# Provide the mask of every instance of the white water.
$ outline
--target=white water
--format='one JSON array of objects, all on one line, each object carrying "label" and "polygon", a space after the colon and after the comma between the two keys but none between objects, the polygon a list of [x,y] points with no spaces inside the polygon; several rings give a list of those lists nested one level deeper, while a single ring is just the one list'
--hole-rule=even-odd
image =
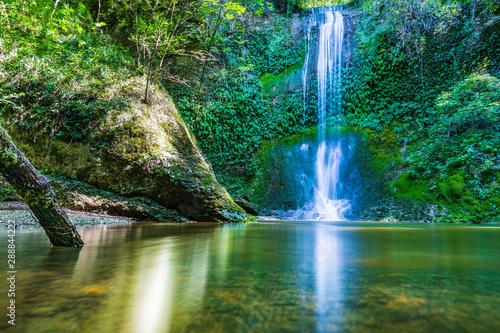
[{"label": "white water", "polygon": [[338,197],[338,191],[342,186],[339,177],[339,172],[343,157],[341,143],[326,139],[326,128],[329,124],[337,119],[341,112],[341,87],[342,51],[344,31],[343,17],[336,7],[316,9],[320,12],[314,12],[309,19],[307,39],[309,45],[303,72],[304,96],[304,112],[306,112],[307,82],[307,77],[311,54],[311,27],[319,24],[319,36],[317,50],[318,106],[319,145],[317,150],[315,167],[316,175],[316,184],[314,192],[314,202],[297,211],[294,217],[319,220],[345,220],[345,215],[351,208],[349,201]]}]

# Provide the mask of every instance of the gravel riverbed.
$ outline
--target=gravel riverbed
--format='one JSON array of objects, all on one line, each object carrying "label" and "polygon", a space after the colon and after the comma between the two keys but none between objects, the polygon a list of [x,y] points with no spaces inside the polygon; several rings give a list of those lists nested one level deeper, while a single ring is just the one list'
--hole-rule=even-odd
[{"label": "gravel riverbed", "polygon": [[[41,227],[37,221],[33,217],[31,213],[23,203],[0,203],[0,229],[6,230],[9,221],[15,220],[17,230],[29,230],[40,229]],[[111,216],[89,213],[66,210],[67,214],[71,222],[76,226],[81,227],[85,227],[103,224],[120,224],[134,222],[137,220],[131,218]]]}]

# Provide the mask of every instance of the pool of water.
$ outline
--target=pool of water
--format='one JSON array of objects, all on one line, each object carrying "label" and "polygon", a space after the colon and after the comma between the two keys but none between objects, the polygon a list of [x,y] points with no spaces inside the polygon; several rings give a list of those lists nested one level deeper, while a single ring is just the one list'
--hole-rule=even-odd
[{"label": "pool of water", "polygon": [[[493,332],[500,328],[500,228],[493,226],[339,222],[262,222],[247,224],[133,224],[95,227],[79,230],[86,244],[82,249],[51,248],[42,231],[19,231],[16,236],[17,255],[16,332],[352,332]],[[0,246],[7,257],[7,232],[0,231]],[[0,331],[10,330],[4,313]],[[0,297],[1,309],[7,308],[7,295]],[[9,286],[3,278],[0,284],[4,295]]]}]

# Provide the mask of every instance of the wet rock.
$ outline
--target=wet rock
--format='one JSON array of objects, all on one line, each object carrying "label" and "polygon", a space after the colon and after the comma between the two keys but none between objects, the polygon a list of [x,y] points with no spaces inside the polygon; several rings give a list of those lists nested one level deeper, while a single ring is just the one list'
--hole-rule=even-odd
[{"label": "wet rock", "polygon": [[[143,197],[126,198],[79,181],[48,177],[52,188],[55,192],[59,205],[68,210],[92,213],[104,215],[128,217],[140,220],[163,222],[182,222],[187,220],[180,213],[175,210],[169,209],[162,206],[153,200]],[[21,200],[10,188],[6,182],[0,180],[0,193],[6,193],[10,195],[4,197],[5,202],[0,205],[0,210],[24,210],[28,208]]]},{"label": "wet rock", "polygon": [[235,203],[239,205],[246,213],[256,216],[260,215],[259,214],[259,206],[243,198],[237,198],[236,200],[235,198]]},{"label": "wet rock", "polygon": [[71,210],[81,211],[107,215],[130,217],[141,220],[169,222],[182,222],[186,220],[180,213],[175,210],[166,208],[162,206],[153,200],[145,197],[140,197],[126,198],[115,194],[75,180],[51,179],[51,184],[62,206]]}]

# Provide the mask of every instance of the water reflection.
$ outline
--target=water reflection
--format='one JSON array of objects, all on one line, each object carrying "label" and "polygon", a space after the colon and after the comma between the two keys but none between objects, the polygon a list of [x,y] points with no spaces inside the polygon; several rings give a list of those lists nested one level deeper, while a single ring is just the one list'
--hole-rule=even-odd
[{"label": "water reflection", "polygon": [[335,306],[335,301],[330,303],[330,297],[338,301],[341,297],[342,262],[340,240],[335,229],[327,227],[315,229],[315,250],[314,255],[315,259],[316,293],[316,309],[318,325],[318,332],[326,331],[329,318],[342,316],[342,309]]},{"label": "water reflection", "polygon": [[159,251],[153,251],[149,248],[143,247],[141,251],[139,260],[143,263],[149,263],[151,264],[141,268],[135,284],[135,296],[130,317],[134,319],[135,332],[152,333],[165,331],[169,324],[171,315],[173,296],[172,294],[174,289],[173,276],[176,272],[173,272],[171,253],[172,255],[172,239],[167,238],[160,246]]},{"label": "water reflection", "polygon": [[[500,324],[500,318],[494,310],[500,306],[500,283],[497,278],[500,271],[500,228],[494,228],[339,222],[332,223],[188,224],[181,225],[159,224],[142,224],[86,229],[81,232],[87,246],[81,249],[52,249],[46,246],[43,233],[18,233],[18,271],[22,273],[17,286],[20,293],[16,295],[18,320],[15,332],[329,332],[375,332],[494,331]],[[6,232],[0,234],[0,247],[7,244]],[[1,332],[11,329],[4,322],[0,322]],[[0,298],[1,307],[6,306],[4,298]],[[1,287],[5,290],[7,286],[3,280]]]}]

